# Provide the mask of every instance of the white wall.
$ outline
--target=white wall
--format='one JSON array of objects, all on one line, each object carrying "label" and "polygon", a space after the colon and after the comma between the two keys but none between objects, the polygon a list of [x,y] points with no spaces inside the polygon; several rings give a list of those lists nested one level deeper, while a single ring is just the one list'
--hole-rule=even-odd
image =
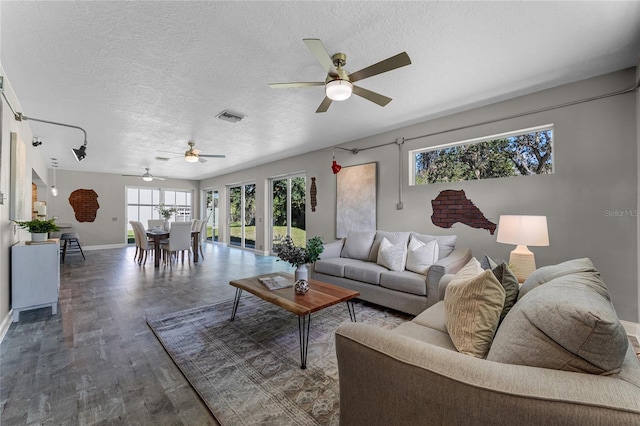
[{"label": "white wall", "polygon": [[[635,81],[635,69],[630,69],[422,123],[341,145],[361,148],[392,142],[400,137],[407,139],[456,128],[471,127],[407,142],[403,146],[403,173],[404,210],[398,210],[398,149],[395,144],[354,154],[342,151],[336,153],[338,163],[346,166],[376,161],[378,165],[378,228],[386,230],[411,230],[434,234],[458,234],[460,246],[470,247],[477,257],[486,253],[497,258],[508,259],[512,246],[497,243],[488,231],[459,224],[448,230],[434,226],[431,221],[431,201],[444,189],[462,189],[490,221],[497,223],[500,214],[532,214],[548,216],[550,247],[532,247],[539,266],[558,263],[572,258],[589,257],[600,271],[609,288],[618,313],[622,319],[637,322],[639,313],[638,268],[638,219],[632,215],[612,216],[605,211],[634,211],[638,205],[638,95],[633,93],[477,126],[472,125],[589,97],[618,91],[632,86]],[[409,187],[408,182],[408,150],[505,132],[550,123],[554,124],[556,174]],[[221,227],[226,223],[226,184],[254,180],[257,184],[257,216],[265,227],[257,235],[257,247],[267,247],[268,229],[268,188],[264,183],[269,177],[304,170],[309,184],[311,177],[316,177],[318,207],[314,213],[307,204],[307,236],[320,235],[327,241],[335,239],[335,177],[330,170],[331,150],[322,150],[238,172],[201,181],[201,187],[218,187],[221,191]]]},{"label": "white wall", "polygon": [[[43,158],[38,149],[33,147],[31,143],[33,137],[28,122],[17,122],[6,102],[2,98],[2,125],[0,154],[0,190],[4,195],[4,203],[0,205],[0,249],[2,253],[0,257],[0,338],[8,326],[10,305],[10,247],[17,242],[29,238],[27,232],[19,229],[10,219],[10,154],[11,150],[10,133],[15,132],[24,143],[26,150],[26,170],[24,190],[27,198],[22,219],[31,219],[31,188],[33,171],[46,182],[46,166]],[[0,65],[0,75],[4,76],[4,91],[13,108],[20,112],[20,105],[12,88]]]}]

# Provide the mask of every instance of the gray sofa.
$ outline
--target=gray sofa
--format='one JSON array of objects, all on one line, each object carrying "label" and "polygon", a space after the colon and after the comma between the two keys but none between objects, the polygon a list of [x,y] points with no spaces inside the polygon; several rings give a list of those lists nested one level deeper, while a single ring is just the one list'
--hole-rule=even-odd
[{"label": "gray sofa", "polygon": [[[340,387],[340,425],[490,424],[495,425],[640,425],[640,364],[616,315],[607,290],[598,273],[588,259],[578,259],[557,265],[540,268],[529,277],[513,299],[515,303],[500,322],[484,357],[459,352],[450,332],[450,318],[466,308],[451,304],[451,296],[464,280],[448,277],[443,278],[441,292],[443,299],[412,320],[390,331],[359,323],[344,323],[336,331],[336,342]],[[495,288],[495,295],[509,298],[509,289],[502,292]],[[489,269],[478,276],[495,273]]]},{"label": "gray sofa", "polygon": [[[360,299],[415,315],[421,312],[438,301],[438,285],[442,275],[456,273],[472,257],[469,249],[455,248],[457,236],[433,236],[410,232],[389,232],[379,231],[350,231],[346,238],[325,245],[320,259],[311,267],[311,277],[316,279],[360,292]],[[386,263],[379,257],[380,247],[385,239],[388,246],[389,259]]]}]

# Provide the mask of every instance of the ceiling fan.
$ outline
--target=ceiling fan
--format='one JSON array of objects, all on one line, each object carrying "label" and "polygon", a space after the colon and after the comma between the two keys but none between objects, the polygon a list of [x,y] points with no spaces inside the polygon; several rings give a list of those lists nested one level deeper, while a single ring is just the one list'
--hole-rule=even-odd
[{"label": "ceiling fan", "polygon": [[347,54],[337,53],[330,57],[321,39],[303,39],[304,42],[328,74],[324,82],[306,82],[274,83],[268,84],[272,88],[291,88],[317,86],[325,86],[325,92],[326,96],[316,111],[316,113],[326,112],[333,101],[340,101],[348,99],[352,93],[384,107],[393,99],[355,85],[352,83],[411,64],[411,61],[406,51],[386,59],[375,64],[350,74],[343,68],[346,63]]},{"label": "ceiling fan", "polygon": [[124,175],[124,174],[121,176],[129,176],[140,177],[145,181],[149,182],[154,180],[165,180],[165,178],[151,175],[150,170],[150,168],[145,168],[145,173],[142,175]]},{"label": "ceiling fan", "polygon": [[[226,156],[222,154],[201,154],[199,150],[194,148],[195,143],[191,141],[188,141],[189,149],[184,152],[184,157],[187,162],[197,162],[204,163],[208,161],[204,158],[226,158]],[[166,161],[171,158],[159,157],[154,158],[160,161]],[[178,155],[179,153],[172,152],[170,153]],[[168,152],[167,150],[162,152]],[[172,158],[178,158],[177,156]]]}]

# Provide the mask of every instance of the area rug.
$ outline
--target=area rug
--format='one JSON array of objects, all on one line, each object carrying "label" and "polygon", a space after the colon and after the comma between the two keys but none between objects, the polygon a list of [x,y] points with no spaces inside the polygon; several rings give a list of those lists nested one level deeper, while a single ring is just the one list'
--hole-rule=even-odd
[{"label": "area rug", "polygon": [[[232,301],[190,309],[146,321],[166,350],[216,418],[223,425],[337,425],[339,421],[339,386],[334,333],[341,323],[350,321],[347,306],[343,303],[312,314],[306,370],[300,368],[298,317],[245,292],[242,297],[235,320],[230,322]],[[357,321],[391,329],[412,317],[362,302],[355,301]]]}]

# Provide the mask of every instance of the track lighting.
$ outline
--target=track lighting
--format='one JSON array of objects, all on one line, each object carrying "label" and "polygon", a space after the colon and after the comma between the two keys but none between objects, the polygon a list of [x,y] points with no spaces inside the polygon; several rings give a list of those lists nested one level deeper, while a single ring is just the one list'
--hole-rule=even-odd
[{"label": "track lighting", "polygon": [[82,161],[86,156],[86,145],[82,145],[77,149],[72,149],[72,151],[75,157],[78,162]]},{"label": "track lighting", "polygon": [[[87,136],[86,131],[82,128],[78,126],[68,124],[28,117],[19,112],[14,114],[15,121],[25,121],[27,120],[41,122],[43,123],[61,126],[79,129],[83,132],[84,136],[84,143],[80,148],[76,149],[71,149],[77,161],[82,161],[86,156]],[[38,147],[34,140],[33,145]]]}]

